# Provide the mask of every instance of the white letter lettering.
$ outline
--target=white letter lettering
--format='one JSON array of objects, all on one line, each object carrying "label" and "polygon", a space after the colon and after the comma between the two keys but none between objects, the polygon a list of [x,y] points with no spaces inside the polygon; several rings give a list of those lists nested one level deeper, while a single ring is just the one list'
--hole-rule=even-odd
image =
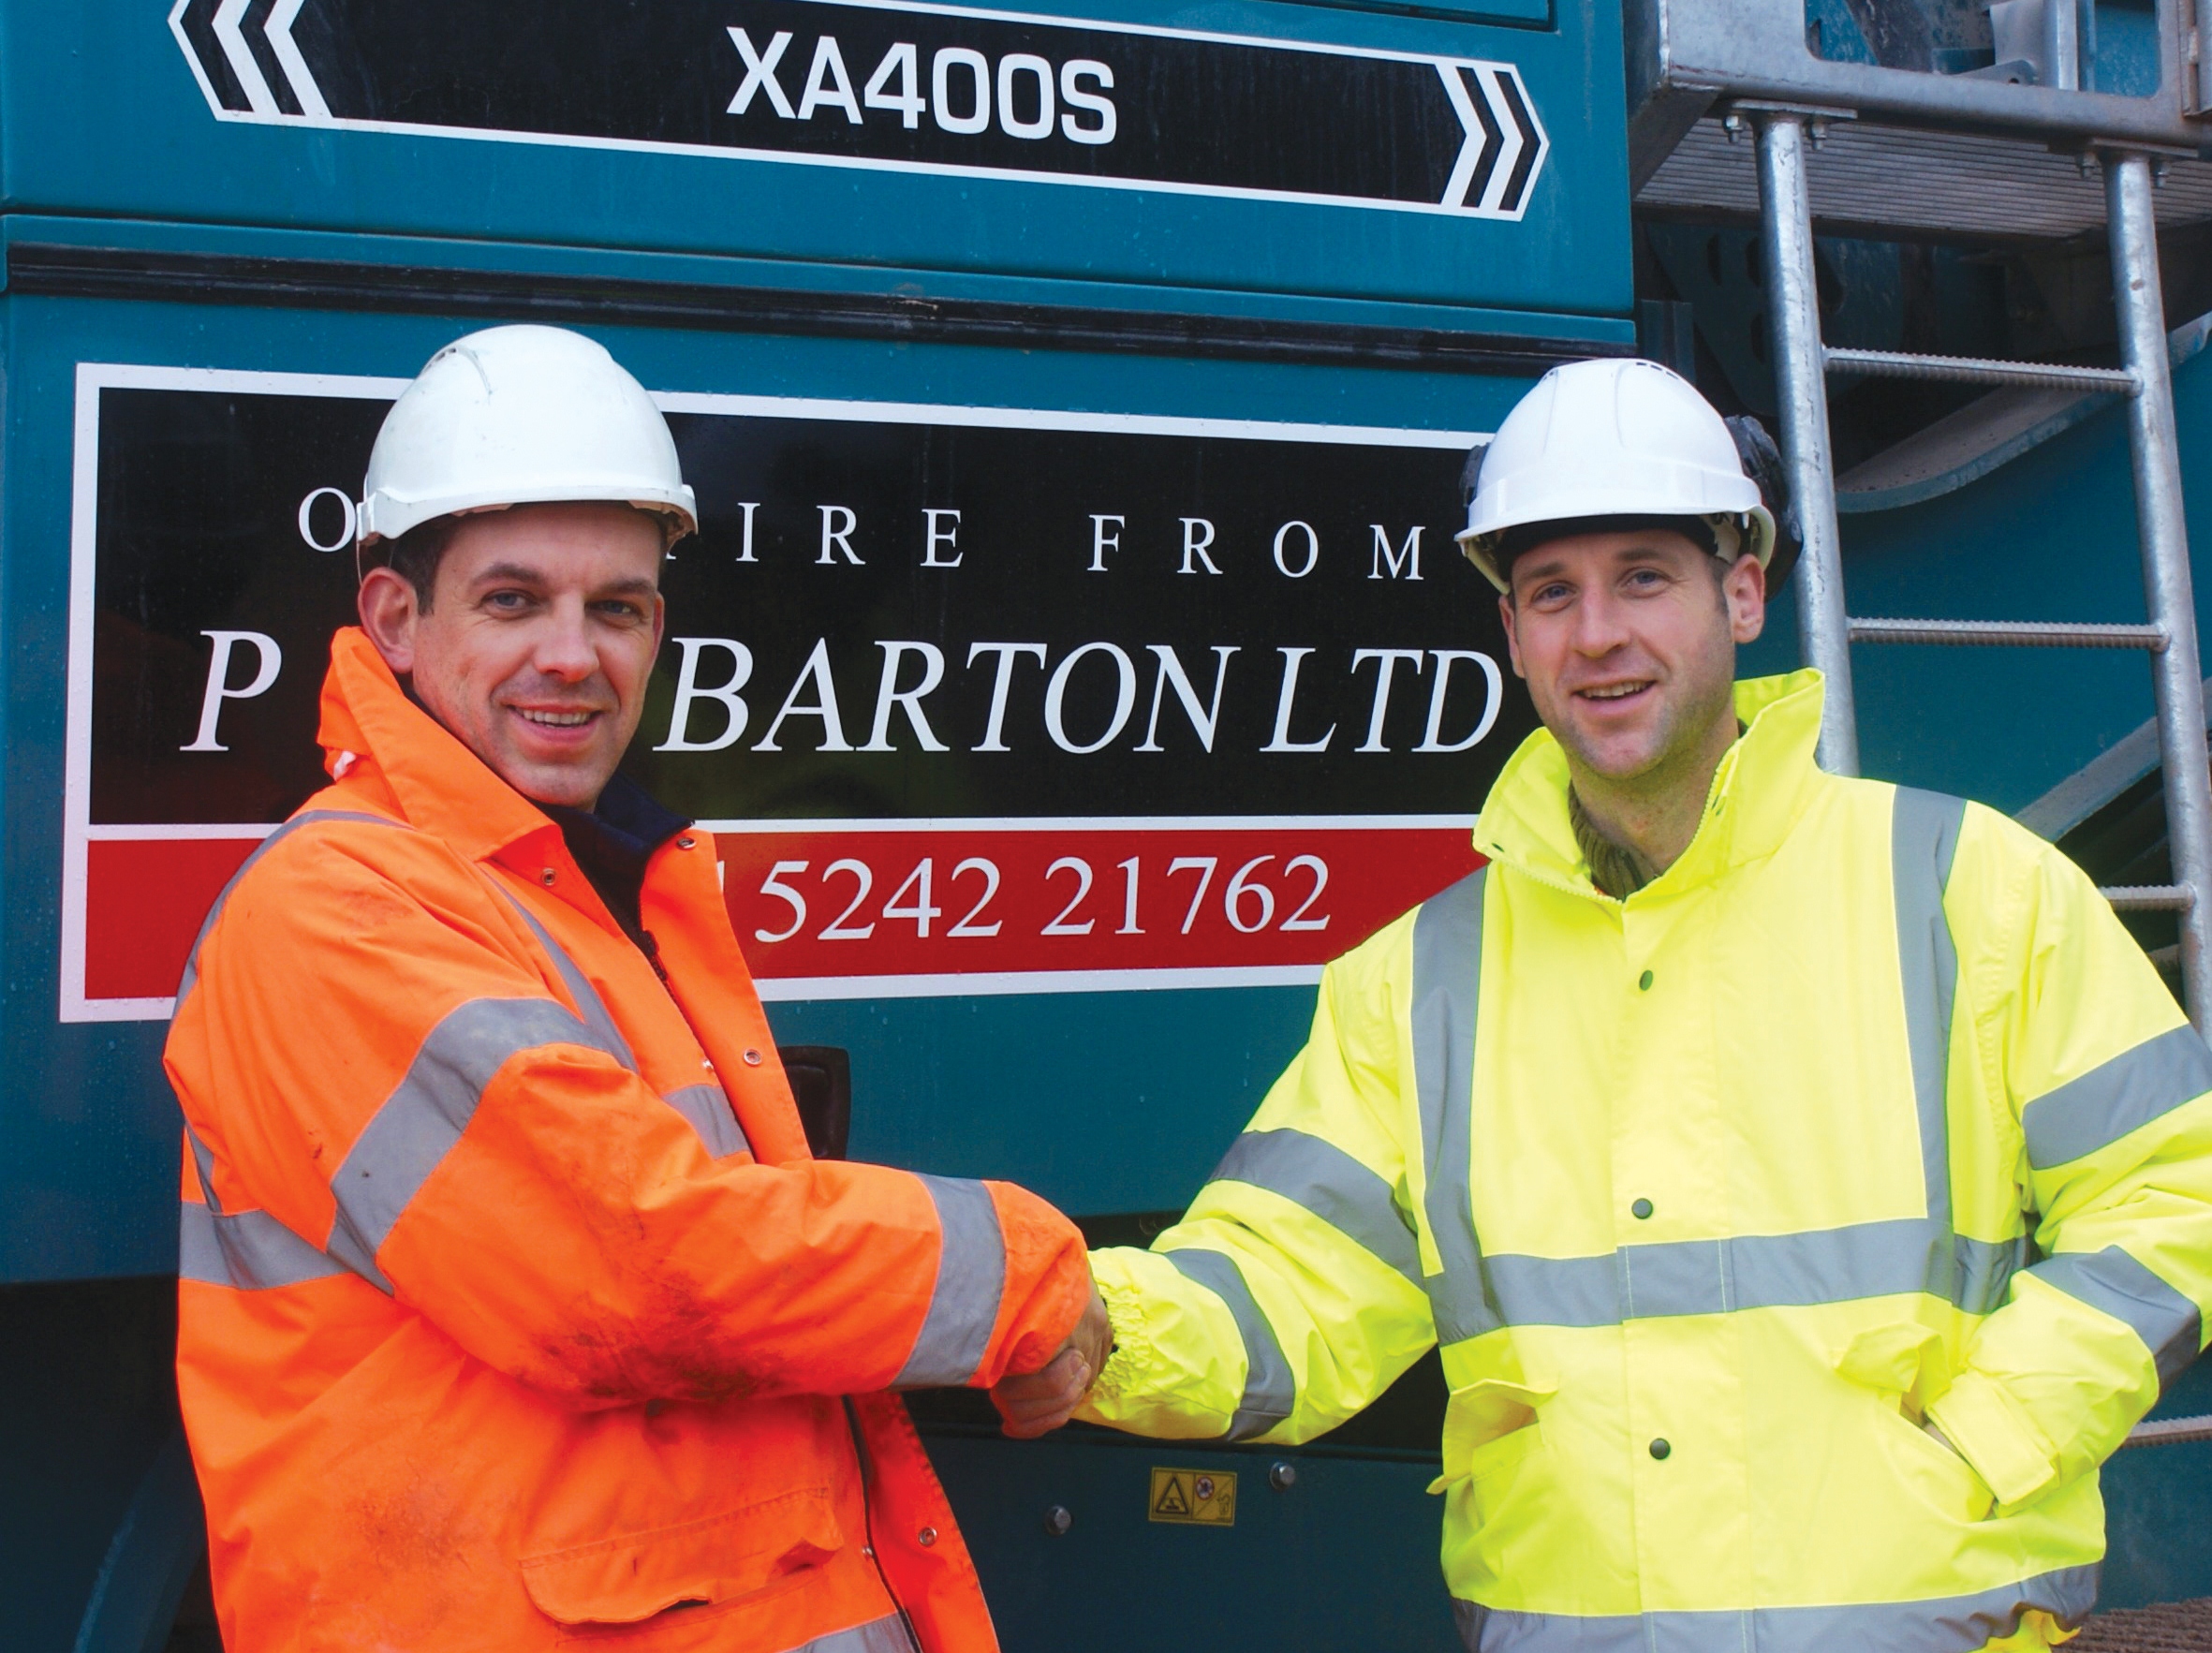
[{"label": "white letter lettering", "polygon": [[1014,658],[1023,655],[1033,656],[1042,669],[1048,651],[1043,643],[977,642],[972,645],[966,663],[971,670],[979,657],[995,653],[997,662],[986,730],[982,743],[969,749],[978,752],[1004,752],[1010,749],[1002,741]]},{"label": "white letter lettering", "polygon": [[1373,536],[1373,556],[1369,579],[1385,578],[1383,570],[1387,566],[1389,577],[1397,578],[1406,570],[1403,576],[1416,582],[1422,580],[1420,562],[1422,525],[1416,524],[1408,529],[1402,546],[1394,552],[1383,524],[1371,524]]},{"label": "white letter lettering", "polygon": [[1277,650],[1283,656],[1284,664],[1272,741],[1261,750],[1266,753],[1312,753],[1325,750],[1333,738],[1335,726],[1334,722],[1317,742],[1295,743],[1290,740],[1290,729],[1303,658],[1316,651],[1309,647],[1282,647]]},{"label": "white letter lettering", "polygon": [[[954,546],[962,512],[957,509],[925,509],[925,553],[921,566],[931,568],[958,568],[965,553],[956,553],[949,561],[937,559],[936,553],[939,546],[950,549]],[[952,527],[939,528],[939,519],[950,519]]]},{"label": "white letter lettering", "polygon": [[[927,642],[877,642],[885,656],[870,741],[859,750],[889,752],[894,749],[888,734],[893,707],[903,709],[922,750],[942,752],[951,749],[935,736],[918,701],[940,685],[946,665],[941,650]],[[920,656],[923,663],[922,683],[910,689],[901,690],[895,686],[901,661],[909,653]]]},{"label": "white letter lettering", "polygon": [[[1100,750],[1119,735],[1132,714],[1136,691],[1136,670],[1129,657],[1113,643],[1100,642],[1084,644],[1069,654],[1053,672],[1047,686],[1044,712],[1048,734],[1061,749],[1079,756]],[[1077,661],[1094,652],[1111,655],[1119,675],[1115,711],[1103,735],[1088,745],[1079,745],[1068,738],[1063,720],[1063,707],[1067,683]]]},{"label": "white letter lettering", "polygon": [[[906,129],[917,130],[921,114],[926,106],[918,90],[919,76],[916,46],[910,42],[894,43],[873,73],[864,90],[865,107],[900,111]],[[899,88],[887,95],[884,89],[896,73]]]},{"label": "white letter lettering", "polygon": [[1378,661],[1379,671],[1366,739],[1355,752],[1383,752],[1389,749],[1381,739],[1395,667],[1400,660],[1409,660],[1417,673],[1423,669],[1423,651],[1416,649],[1361,649],[1354,653],[1351,669],[1355,672],[1370,659]]},{"label": "white letter lettering", "polygon": [[1212,753],[1229,657],[1239,650],[1236,645],[1213,645],[1217,657],[1217,674],[1210,705],[1202,713],[1196,693],[1172,645],[1146,645],[1158,659],[1145,740],[1136,751],[1164,751],[1156,740],[1164,687],[1172,686],[1206,753]]},{"label": "white letter lettering", "polygon": [[1112,100],[1082,89],[1079,81],[1088,78],[1104,90],[1111,90],[1114,83],[1112,69],[1102,62],[1077,59],[1064,64],[1061,70],[1061,95],[1070,109],[1098,115],[1099,123],[1096,127],[1078,126],[1073,113],[1061,116],[1062,134],[1074,142],[1101,146],[1113,142],[1117,132],[1117,112]]},{"label": "white letter lettering", "polygon": [[1206,553],[1215,540],[1216,532],[1214,524],[1206,519],[1185,518],[1180,520],[1184,530],[1182,565],[1178,571],[1187,575],[1196,572],[1192,565],[1194,554],[1209,573],[1217,575],[1221,572]]},{"label": "white letter lettering", "polygon": [[[793,716],[819,716],[823,724],[823,739],[816,750],[845,752],[853,750],[845,738],[825,639],[818,639],[764,738],[751,749],[757,751],[780,751],[775,739],[785,720]],[[801,690],[810,682],[816,686],[816,700],[808,705],[798,702]]]},{"label": "white letter lettering", "polygon": [[[1439,662],[1439,673],[1432,688],[1423,741],[1412,750],[1423,753],[1455,753],[1470,749],[1490,731],[1499,713],[1503,692],[1502,674],[1496,661],[1482,652],[1446,649],[1429,651]],[[1463,660],[1475,661],[1486,680],[1487,692],[1485,708],[1472,733],[1455,744],[1441,744],[1440,733],[1452,672],[1456,662]]]},{"label": "white letter lettering", "polygon": [[746,75],[726,112],[738,115],[747,112],[756,91],[764,91],[776,114],[788,120],[797,116],[773,72],[793,37],[789,31],[776,31],[764,56],[758,52],[744,27],[730,26],[727,31],[738,49],[745,66]]},{"label": "white letter lettering", "polygon": [[[932,115],[938,126],[947,132],[967,135],[980,133],[989,125],[991,117],[990,73],[988,62],[981,52],[969,48],[945,48],[934,54],[932,75]],[[955,117],[949,112],[948,82],[950,71],[955,66],[968,70],[974,87],[974,107],[970,114]]]},{"label": "white letter lettering", "polygon": [[[274,685],[282,665],[281,648],[273,637],[256,631],[205,630],[199,634],[212,640],[214,646],[196,739],[179,750],[219,752],[229,750],[216,740],[218,719],[225,700],[257,698]],[[258,665],[251,683],[240,689],[228,686],[229,667],[233,648],[243,642],[256,650]]]},{"label": "white letter lettering", "polygon": [[841,552],[849,565],[863,566],[851,545],[848,538],[857,528],[857,514],[845,506],[817,506],[822,519],[820,553],[817,565],[833,565],[834,560],[833,551]]},{"label": "white letter lettering", "polygon": [[812,118],[817,109],[825,106],[842,109],[850,124],[861,125],[863,117],[835,37],[825,35],[819,37],[797,116],[804,121]]},{"label": "white letter lettering", "polygon": [[[687,637],[672,639],[683,651],[668,737],[655,751],[706,752],[725,749],[741,738],[748,718],[747,705],[738,693],[748,682],[755,663],[749,647],[735,640],[709,637]],[[688,736],[688,721],[693,702],[702,700],[719,701],[728,713],[725,730],[712,740],[695,741]],[[734,665],[728,682],[717,687],[702,687],[698,682],[700,657],[710,648],[729,651]]]}]

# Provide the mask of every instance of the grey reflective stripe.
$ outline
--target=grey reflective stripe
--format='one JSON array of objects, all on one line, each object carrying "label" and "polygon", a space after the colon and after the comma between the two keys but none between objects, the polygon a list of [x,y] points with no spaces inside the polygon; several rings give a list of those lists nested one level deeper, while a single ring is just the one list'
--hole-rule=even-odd
[{"label": "grey reflective stripe", "polygon": [[965,1385],[974,1379],[986,1355],[1003,1293],[1006,1262],[1004,1240],[995,1204],[982,1182],[921,1175],[935,1204],[942,1234],[938,1266],[927,1313],[912,1351],[892,1384],[901,1388]]},{"label": "grey reflective stripe", "polygon": [[[1482,1254],[1470,1200],[1472,1091],[1484,873],[1477,873],[1423,906],[1413,928],[1412,1044],[1428,1181],[1424,1205],[1444,1269],[1426,1281],[1440,1342],[1451,1343],[1513,1323],[1600,1328],[1637,1319],[1813,1305],[1923,1291],[1981,1315],[2000,1307],[2029,1252],[2026,1235],[1987,1242],[1954,1232],[1946,1093],[1958,960],[1943,903],[1967,805],[1960,799],[1897,788],[1892,821],[1894,899],[1909,1055],[1923,1173],[1925,1216],[1793,1233],[1626,1247],[1609,1254],[1564,1259]],[[2197,1047],[2209,1074],[2212,1055]]]},{"label": "grey reflective stripe", "polygon": [[1239,1406],[1221,1439],[1239,1440],[1261,1435],[1291,1415],[1295,1403],[1295,1385],[1291,1370],[1272,1327],[1258,1306],[1237,1263],[1224,1253],[1193,1247],[1163,1254],[1183,1275],[1220,1297],[1237,1322],[1246,1359],[1246,1380]]},{"label": "grey reflective stripe", "polygon": [[[1894,902],[1910,1053],[1919,1126],[1927,1216],[1948,1228],[1952,1221],[1947,1106],[1950,1048],[1956,974],[1956,952],[1943,903],[1966,806],[1963,800],[1900,786],[1894,795],[1892,834]],[[1945,1274],[1928,1279],[1932,1294],[1950,1297],[1954,1281]]]},{"label": "grey reflective stripe", "polygon": [[224,1210],[214,1188],[214,1156],[187,1120],[184,1127],[188,1145],[193,1156],[200,1190],[208,1210],[220,1216]]},{"label": "grey reflective stripe", "polygon": [[661,1099],[687,1119],[711,1158],[718,1159],[739,1152],[749,1152],[749,1143],[736,1118],[725,1091],[718,1083],[705,1083],[678,1089]]},{"label": "grey reflective stripe", "polygon": [[1464,1600],[1453,1601],[1455,1618],[1467,1653],[1795,1653],[1804,1649],[1879,1649],[1880,1653],[1973,1653],[1994,1639],[2013,1634],[2028,1610],[2046,1611],[2070,1630],[2086,1618],[2095,1601],[2100,1566],[2090,1562],[1968,1595],[1902,1602],[1712,1611],[1671,1611],[1607,1616],[1528,1613],[1490,1608]]},{"label": "grey reflective stripe", "polygon": [[914,1653],[917,1645],[907,1631],[900,1615],[895,1613],[856,1627],[814,1639],[790,1649],[787,1653]]},{"label": "grey reflective stripe", "polygon": [[1474,1051],[1481,965],[1486,866],[1423,903],[1416,914],[1412,941],[1411,1041],[1427,1177],[1423,1204],[1442,1272],[1427,1280],[1439,1341],[1449,1344],[1494,1329],[1502,1322],[1496,1304],[1490,1300],[1471,1204],[1471,1125]]},{"label": "grey reflective stripe", "polygon": [[1957,1306],[1983,1315],[2004,1304],[2013,1275],[2026,1262],[2027,1240],[1993,1244],[1954,1235],[1944,1226],[1924,1218],[1904,1218],[1789,1234],[1746,1236],[1629,1247],[1611,1254],[1562,1260],[1492,1253],[1481,1261],[1502,1324],[1600,1327],[1630,1320],[1814,1305],[1927,1291],[1931,1279],[1948,1278]]},{"label": "grey reflective stripe", "polygon": [[[324,821],[353,821],[410,830],[403,823],[382,816],[358,811],[317,810],[298,814],[279,825],[258,845],[227,881],[205,915],[189,951],[174,1000],[179,1007],[196,985],[199,957],[203,944],[235,888],[257,863],[277,844],[303,827]],[[188,1122],[184,1128],[199,1177],[201,1192],[211,1212],[220,1217],[223,1210],[214,1184],[214,1156]]]},{"label": "grey reflective stripe", "polygon": [[493,884],[510,904],[553,962],[570,994],[586,1026],[591,1029],[598,1047],[610,1053],[625,1068],[637,1071],[638,1064],[630,1048],[598,993],[570,955],[553,938],[545,927],[512,893],[494,879]]},{"label": "grey reflective stripe", "polygon": [[1415,1235],[1394,1200],[1393,1186],[1380,1175],[1328,1141],[1293,1129],[1246,1132],[1238,1138],[1213,1174],[1214,1180],[1236,1181],[1267,1189],[1310,1211],[1417,1285],[1423,1281]]},{"label": "grey reflective stripe", "polygon": [[348,1271],[265,1212],[257,1210],[223,1216],[199,1203],[187,1202],[181,1206],[179,1275],[183,1279],[246,1291],[258,1291],[345,1275]]},{"label": "grey reflective stripe", "polygon": [[286,838],[305,826],[329,821],[353,821],[409,830],[406,824],[383,816],[356,811],[317,810],[296,815],[278,826],[253,850],[226,883],[207,913],[190,949],[176,996],[180,1004],[196,984],[198,960],[201,947],[235,887],[263,856]]},{"label": "grey reflective stripe", "polygon": [[2028,1272],[2042,1280],[2132,1327],[2153,1357],[2162,1388],[2194,1360],[2202,1348],[2201,1313],[2196,1304],[2124,1249],[2110,1246],[2095,1253],[2060,1253],[2036,1265]]},{"label": "grey reflective stripe", "polygon": [[2029,1103],[2022,1114],[2030,1164],[2039,1170],[2084,1158],[2212,1089],[2212,1051],[2191,1026],[2184,1025],[2143,1042]]},{"label": "grey reflective stripe", "polygon": [[361,1131],[332,1181],[338,1210],[327,1247],[332,1255],[389,1291],[374,1259],[401,1214],[467,1127],[488,1082],[519,1053],[550,1045],[580,1046],[615,1055],[568,1010],[550,998],[490,999],[469,1000],[450,1012],[425,1037],[406,1075]]}]

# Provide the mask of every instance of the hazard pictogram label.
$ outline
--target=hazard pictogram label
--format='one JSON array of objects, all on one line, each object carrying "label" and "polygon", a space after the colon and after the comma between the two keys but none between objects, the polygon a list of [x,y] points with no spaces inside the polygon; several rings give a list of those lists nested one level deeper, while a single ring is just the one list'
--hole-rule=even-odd
[{"label": "hazard pictogram label", "polygon": [[1209,1471],[1158,1467],[1151,1469],[1149,1519],[1172,1524],[1231,1526],[1235,1520],[1237,1476],[1235,1472]]}]

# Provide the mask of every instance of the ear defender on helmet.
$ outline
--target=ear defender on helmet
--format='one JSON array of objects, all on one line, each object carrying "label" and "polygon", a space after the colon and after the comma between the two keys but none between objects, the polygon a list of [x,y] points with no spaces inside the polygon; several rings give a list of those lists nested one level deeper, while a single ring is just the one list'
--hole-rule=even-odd
[{"label": "ear defender on helmet", "polygon": [[1758,419],[1748,414],[1725,418],[1724,422],[1733,440],[1746,476],[1757,484],[1762,501],[1775,522],[1775,545],[1766,568],[1765,588],[1769,598],[1785,583],[1803,548],[1800,525],[1783,460],[1776,442]]}]

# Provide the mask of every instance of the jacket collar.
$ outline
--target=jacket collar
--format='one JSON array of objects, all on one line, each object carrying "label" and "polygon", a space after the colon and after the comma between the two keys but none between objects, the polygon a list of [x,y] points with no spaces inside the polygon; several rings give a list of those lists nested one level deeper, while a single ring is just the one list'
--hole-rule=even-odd
[{"label": "jacket collar", "polygon": [[554,831],[549,817],[502,779],[460,741],[409,699],[361,629],[348,626],[332,636],[330,668],[321,692],[319,738],[332,779],[376,794],[413,826],[441,837],[471,860],[488,860],[534,833]]},{"label": "jacket collar", "polygon": [[[1681,858],[1630,901],[1674,893],[1774,852],[1798,818],[1819,775],[1815,758],[1823,698],[1821,674],[1809,669],[1780,676],[1747,680],[1734,686],[1735,709],[1747,731],[1732,745],[1716,772],[1700,828]],[[1565,753],[1550,731],[1541,729],[1527,738],[1501,770],[1474,829],[1474,847],[1482,855],[1547,882],[1597,895],[1571,824],[1568,803],[1570,777]]]}]

